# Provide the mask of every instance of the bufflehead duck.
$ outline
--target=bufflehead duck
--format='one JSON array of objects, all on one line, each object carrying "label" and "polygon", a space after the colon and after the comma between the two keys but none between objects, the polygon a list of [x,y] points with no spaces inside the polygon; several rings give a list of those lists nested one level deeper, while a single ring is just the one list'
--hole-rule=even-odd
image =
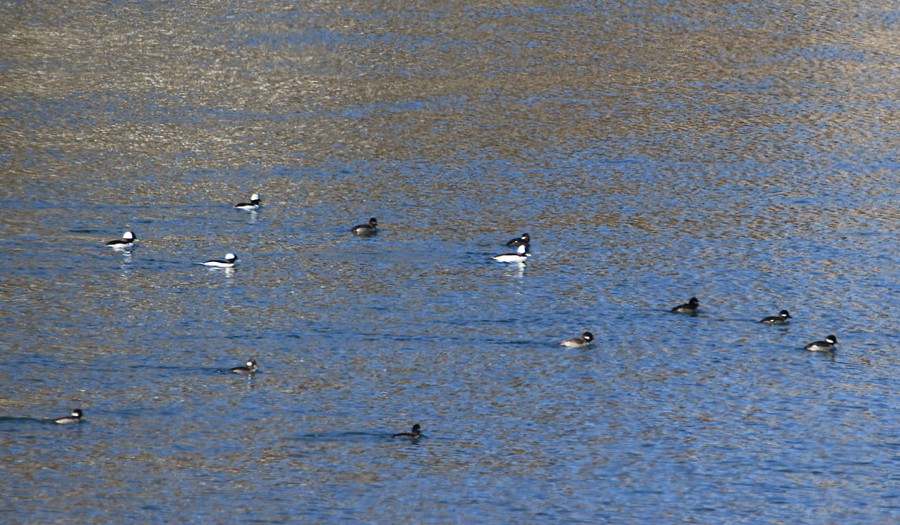
[{"label": "bufflehead duck", "polygon": [[809,344],[805,346],[805,349],[809,351],[829,351],[833,350],[837,343],[837,338],[833,335],[828,335],[824,341],[817,341]]},{"label": "bufflehead duck", "polygon": [[582,336],[569,339],[560,342],[560,345],[568,347],[584,347],[590,345],[594,338],[593,334],[589,331],[585,331]]},{"label": "bufflehead duck", "polygon": [[378,227],[377,219],[373,217],[369,221],[368,223],[355,226],[351,229],[353,233],[359,236],[368,237],[376,235],[378,232]]},{"label": "bufflehead duck", "polygon": [[106,245],[114,249],[119,250],[128,250],[134,247],[134,246],[137,241],[135,234],[131,231],[126,231],[123,235],[122,239],[113,240],[106,243]]},{"label": "bufflehead duck", "polygon": [[517,247],[521,245],[528,245],[530,242],[530,235],[527,233],[523,233],[521,236],[510,240],[506,244],[507,247]]},{"label": "bufflehead duck", "polygon": [[238,374],[247,375],[255,373],[258,369],[256,361],[253,358],[247,361],[245,366],[241,366],[230,369],[230,372]]},{"label": "bufflehead duck", "polygon": [[74,409],[70,416],[63,417],[54,419],[54,423],[59,424],[65,424],[79,422],[81,421],[83,413],[81,409]]},{"label": "bufflehead duck", "polygon": [[235,205],[234,208],[246,211],[256,211],[260,208],[261,204],[260,196],[255,193],[251,195],[250,203],[242,202]]},{"label": "bufflehead duck", "polygon": [[783,310],[776,316],[772,316],[766,317],[759,322],[761,323],[777,325],[783,325],[788,324],[788,319],[792,318],[792,317],[787,310]]},{"label": "bufflehead duck", "polygon": [[411,432],[405,432],[394,434],[391,438],[397,438],[418,439],[421,435],[421,428],[419,424],[414,424],[411,429]]},{"label": "bufflehead duck", "polygon": [[235,264],[238,258],[235,254],[231,253],[226,253],[224,260],[208,260],[200,264],[210,267],[221,268],[232,268]]},{"label": "bufflehead duck", "polygon": [[493,256],[492,259],[498,262],[506,262],[523,264],[531,254],[527,252],[530,247],[526,244],[522,244],[517,247],[516,253],[510,253]]},{"label": "bufflehead duck", "polygon": [[694,313],[698,311],[699,305],[699,301],[696,297],[692,297],[688,303],[682,304],[671,309],[671,313]]}]

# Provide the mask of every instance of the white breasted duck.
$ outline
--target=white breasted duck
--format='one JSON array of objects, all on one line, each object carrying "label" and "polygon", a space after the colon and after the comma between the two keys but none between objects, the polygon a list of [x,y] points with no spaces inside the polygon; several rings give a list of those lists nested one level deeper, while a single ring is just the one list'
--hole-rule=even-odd
[{"label": "white breasted duck", "polygon": [[223,259],[215,259],[206,261],[200,264],[208,267],[215,268],[233,268],[239,258],[235,254],[231,253],[227,253]]},{"label": "white breasted duck", "polygon": [[128,250],[132,249],[137,241],[136,235],[131,231],[126,231],[123,235],[122,239],[118,239],[106,242],[106,245],[116,250]]},{"label": "white breasted duck", "polygon": [[568,347],[578,348],[579,347],[585,347],[591,344],[594,339],[594,337],[592,333],[586,330],[581,336],[565,340],[560,342],[560,345]]},{"label": "white breasted duck", "polygon": [[83,413],[81,409],[74,409],[70,416],[61,417],[53,420],[55,424],[66,424],[80,422],[82,419]]},{"label": "white breasted duck", "polygon": [[528,257],[530,257],[529,249],[529,245],[525,244],[522,244],[517,247],[516,253],[509,253],[493,256],[492,259],[498,262],[515,263],[524,264]]},{"label": "white breasted duck", "polygon": [[261,206],[261,200],[259,194],[254,193],[251,196],[250,202],[241,202],[235,205],[234,208],[250,212],[257,211]]},{"label": "white breasted duck", "polygon": [[364,237],[370,237],[376,235],[378,232],[378,223],[377,219],[373,217],[366,224],[362,224],[354,226],[351,231],[356,235]]}]

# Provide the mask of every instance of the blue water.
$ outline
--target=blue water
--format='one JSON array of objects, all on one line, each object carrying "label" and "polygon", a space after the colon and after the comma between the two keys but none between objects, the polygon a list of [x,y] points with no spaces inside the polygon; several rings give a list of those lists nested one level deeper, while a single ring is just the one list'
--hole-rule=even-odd
[{"label": "blue water", "polygon": [[[898,423],[898,174],[896,5],[875,0],[862,2],[695,4],[643,2],[439,5],[249,2],[203,4],[7,3],[0,7],[0,166],[0,344],[6,365],[0,371],[0,522],[7,523],[855,523],[887,524],[900,520],[900,431]],[[531,233],[533,255],[524,269],[490,260],[523,231]],[[132,253],[114,252],[103,244],[131,228],[141,241]],[[210,270],[196,263],[230,252],[241,258],[234,270]],[[807,353],[802,346],[832,333],[841,341],[835,353]],[[375,238],[355,238],[349,229],[375,216],[383,228]],[[557,345],[587,329],[598,339],[586,350]],[[693,295],[702,303],[696,317],[667,312]],[[784,328],[756,323],[783,308],[795,318]],[[231,207],[260,192],[264,207],[255,215]],[[50,422],[80,406],[86,421],[61,427]],[[250,378],[227,373],[252,357],[261,370]],[[420,422],[426,435],[415,442],[390,438]]]}]

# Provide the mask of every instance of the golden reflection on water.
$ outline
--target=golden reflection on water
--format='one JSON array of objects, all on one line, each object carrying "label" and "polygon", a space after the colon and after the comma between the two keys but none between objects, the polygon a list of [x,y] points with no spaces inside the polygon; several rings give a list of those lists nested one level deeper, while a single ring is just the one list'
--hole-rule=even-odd
[{"label": "golden reflection on water", "polygon": [[[535,480],[572,459],[543,454],[544,438],[575,420],[582,433],[564,444],[590,442],[587,459],[562,473],[581,489],[618,476],[637,491],[667,468],[683,473],[703,456],[726,462],[731,451],[703,438],[704,431],[752,447],[754,433],[728,419],[755,420],[773,435],[783,414],[804,424],[807,416],[773,400],[785,392],[825,411],[818,389],[840,365],[876,370],[890,361],[874,351],[863,368],[851,349],[845,361],[797,363],[789,351],[771,356],[731,333],[746,310],[789,298],[806,306],[795,326],[765,336],[783,347],[844,317],[842,308],[867,312],[853,335],[890,332],[879,289],[890,288],[898,210],[889,198],[896,185],[896,7],[888,2],[707,2],[694,2],[370,2],[208,2],[192,3],[8,2],[0,8],[0,94],[4,143],[0,196],[12,211],[0,215],[0,252],[8,262],[0,291],[6,323],[4,346],[27,358],[24,380],[0,370],[0,383],[23,389],[3,405],[15,409],[78,401],[89,410],[84,432],[134,433],[158,450],[97,450],[85,463],[101,463],[113,485],[132,486],[141,473],[163,485],[173,471],[196,483],[242,490],[247,464],[308,489],[319,474],[332,498],[341,498],[341,483],[389,483],[391,476],[369,467],[426,455],[431,466],[478,485],[484,471]],[[381,425],[377,408],[389,404],[400,421],[433,404],[434,448],[385,449],[377,437],[296,443],[303,432]],[[710,294],[711,314],[665,330],[654,313],[694,287]],[[597,323],[609,340],[590,353],[548,355],[536,339],[591,327]],[[538,230],[534,256],[524,271],[489,261],[512,234]],[[254,382],[226,382],[209,368],[264,351],[269,354]],[[131,254],[111,254],[101,243],[131,226],[146,240]],[[348,226],[375,214],[386,230],[370,242],[348,237]],[[235,270],[209,272],[195,262],[233,249],[243,260]],[[234,198],[257,190],[267,200],[257,216],[231,214]],[[248,423],[243,439],[218,424],[233,412],[275,419]],[[744,384],[690,360],[711,355],[731,362]],[[46,464],[17,464],[14,473],[30,483],[44,469],[68,466],[55,457]],[[720,389],[751,417],[721,409],[705,392]],[[142,411],[159,408],[165,416],[199,412],[205,417],[154,419]],[[697,421],[687,439],[652,442]],[[184,435],[202,444],[224,436],[213,452],[198,452]],[[846,504],[854,480],[843,480],[834,500]],[[503,422],[511,427],[470,437],[471,431]],[[739,347],[741,360],[706,340]],[[862,392],[854,375],[841,392]]]},{"label": "golden reflection on water", "polygon": [[[689,6],[618,3],[573,11],[564,4],[478,4],[426,10],[364,5],[272,6],[260,11],[249,5],[212,4],[190,9],[86,6],[64,3],[10,5],[3,40],[4,54],[13,66],[1,88],[6,97],[29,100],[35,109],[67,102],[75,110],[29,129],[16,124],[11,147],[22,172],[25,152],[59,148],[71,157],[102,158],[109,166],[143,164],[163,170],[179,155],[179,170],[272,167],[280,164],[318,166],[322,157],[453,160],[459,144],[525,163],[522,154],[566,143],[568,150],[589,149],[611,137],[645,136],[614,155],[644,155],[672,160],[693,157],[702,144],[662,143],[647,138],[660,135],[706,137],[740,135],[742,129],[823,122],[819,108],[833,101],[850,110],[874,113],[868,122],[896,117],[878,106],[892,97],[890,73],[877,78],[857,56],[893,56],[891,33],[854,15],[856,7],[829,4],[831,11],[797,2],[778,7],[749,5],[727,8],[714,1]],[[864,128],[853,126],[844,110],[822,129],[827,135],[848,134],[865,145]],[[741,156],[763,161],[778,144],[743,142]],[[846,48],[828,62],[811,57],[817,48]],[[798,106],[793,116],[771,112],[775,105]],[[856,89],[852,80],[867,75],[866,90]],[[606,18],[621,11],[629,14],[617,24]],[[93,177],[116,176],[86,167]],[[817,132],[810,140],[828,144]]]}]

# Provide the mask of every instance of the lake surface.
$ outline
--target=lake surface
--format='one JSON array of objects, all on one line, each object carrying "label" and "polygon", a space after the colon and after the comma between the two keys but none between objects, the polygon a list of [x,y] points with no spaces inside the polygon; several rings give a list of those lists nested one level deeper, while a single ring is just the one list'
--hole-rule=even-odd
[{"label": "lake surface", "polygon": [[[0,264],[0,347],[6,364],[0,371],[0,523],[705,523],[880,524],[900,522],[900,364],[897,356],[900,249],[900,83],[897,4],[886,0],[799,2],[323,2],[5,2],[0,5]],[[532,234],[532,256],[524,269],[490,260],[523,231]],[[132,253],[115,252],[103,244],[133,229],[141,240]],[[241,258],[234,270],[210,270],[196,263],[230,252]],[[806,352],[802,346],[833,333],[841,343],[835,353]],[[374,216],[383,228],[375,238],[354,237],[349,228]],[[598,338],[590,348],[563,348],[558,342],[589,329]],[[783,308],[795,318],[784,328],[756,323]],[[702,305],[696,317],[667,312],[694,295]],[[265,206],[255,215],[231,207],[259,192]],[[81,407],[86,421],[62,427],[49,421]],[[390,436],[421,423],[426,437],[411,442]],[[252,357],[261,368],[252,378],[228,373]]]}]

